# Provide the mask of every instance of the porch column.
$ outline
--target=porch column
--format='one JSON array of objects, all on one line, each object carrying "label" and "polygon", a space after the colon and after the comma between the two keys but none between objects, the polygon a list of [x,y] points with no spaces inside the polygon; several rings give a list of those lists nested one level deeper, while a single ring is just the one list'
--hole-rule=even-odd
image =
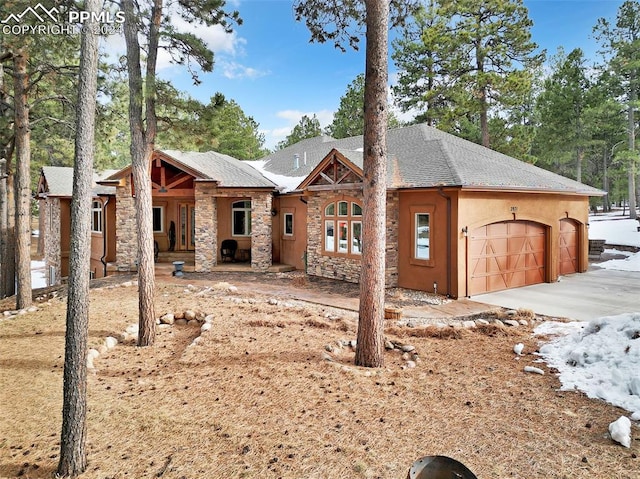
[{"label": "porch column", "polygon": [[397,287],[398,283],[398,258],[399,236],[399,195],[397,191],[392,191],[387,193],[386,222],[386,272],[385,283],[387,288],[392,287]]},{"label": "porch column", "polygon": [[214,195],[218,192],[215,184],[196,182],[195,185],[195,272],[211,272],[213,267],[217,264],[217,201]]},{"label": "porch column", "polygon": [[117,271],[130,271],[135,269],[135,264],[137,257],[137,224],[135,206],[131,186],[131,179],[128,174],[116,188],[116,267]]},{"label": "porch column", "polygon": [[40,200],[40,215],[44,215],[43,222],[44,230],[40,230],[40,235],[44,237],[44,257],[47,268],[47,286],[59,285],[61,281],[61,247],[60,208],[60,199],[47,197],[45,200]]},{"label": "porch column", "polygon": [[272,196],[271,192],[254,192],[251,197],[251,268],[258,271],[267,271],[272,264],[272,218],[271,214],[272,206]]}]

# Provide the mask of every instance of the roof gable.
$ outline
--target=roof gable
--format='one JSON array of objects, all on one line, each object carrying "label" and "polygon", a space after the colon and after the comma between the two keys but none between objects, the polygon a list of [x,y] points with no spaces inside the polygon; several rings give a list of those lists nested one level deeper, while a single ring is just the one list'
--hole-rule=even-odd
[{"label": "roof gable", "polygon": [[[220,187],[274,188],[275,184],[245,162],[217,152],[183,152],[175,150],[155,150],[151,161],[153,162],[159,159],[171,167],[173,172],[178,170],[191,177],[193,181],[216,181]],[[131,174],[131,166],[127,166],[115,174],[108,178],[108,180],[116,180]],[[159,182],[155,181],[157,186],[163,186]],[[183,175],[183,181],[187,181],[186,176]]]},{"label": "roof gable", "polygon": [[361,184],[363,180],[362,161],[362,155],[360,152],[348,151],[340,151],[334,148],[327,154],[299,186],[298,189],[331,187],[333,189],[346,186],[353,187],[354,184]]}]

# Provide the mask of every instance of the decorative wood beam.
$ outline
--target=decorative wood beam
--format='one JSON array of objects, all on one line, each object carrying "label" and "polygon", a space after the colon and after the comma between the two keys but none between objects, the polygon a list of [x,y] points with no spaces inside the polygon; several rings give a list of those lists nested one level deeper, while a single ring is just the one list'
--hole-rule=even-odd
[{"label": "decorative wood beam", "polygon": [[323,172],[321,172],[320,175],[322,177],[326,180],[331,184],[335,184],[335,183],[334,179],[331,178]]}]

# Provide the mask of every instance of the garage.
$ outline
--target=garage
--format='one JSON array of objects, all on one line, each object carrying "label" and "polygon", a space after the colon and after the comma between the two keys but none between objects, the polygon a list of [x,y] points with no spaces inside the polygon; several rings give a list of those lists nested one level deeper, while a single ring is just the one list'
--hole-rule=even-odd
[{"label": "garage", "polygon": [[578,225],[573,219],[562,219],[560,222],[559,245],[559,269],[558,274],[563,275],[570,274],[578,272]]},{"label": "garage", "polygon": [[541,283],[545,281],[545,263],[546,229],[544,225],[528,221],[504,221],[483,226],[472,231],[470,235],[469,248],[469,293],[472,295]]}]

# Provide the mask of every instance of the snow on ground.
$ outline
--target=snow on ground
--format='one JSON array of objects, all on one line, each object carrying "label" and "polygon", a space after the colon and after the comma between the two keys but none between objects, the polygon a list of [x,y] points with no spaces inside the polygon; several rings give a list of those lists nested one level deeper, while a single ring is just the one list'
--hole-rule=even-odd
[{"label": "snow on ground", "polygon": [[619,245],[635,246],[640,247],[640,232],[636,231],[640,223],[623,215],[619,211],[608,214],[591,215],[589,218],[589,239],[606,239],[608,244]]},{"label": "snow on ground", "polygon": [[32,289],[43,288],[47,286],[46,275],[46,263],[42,261],[31,261],[31,273]]},{"label": "snow on ground", "polygon": [[[605,239],[608,245],[634,246],[640,247],[640,233],[637,229],[640,224],[638,221],[622,216],[620,211],[608,214],[593,215],[589,217],[589,239]],[[640,252],[636,253],[625,252],[614,249],[606,249],[607,253],[627,255],[627,258],[621,259],[614,259],[597,264],[598,267],[623,271],[640,271]]]},{"label": "snow on ground", "polygon": [[621,315],[601,318],[588,322],[572,322],[568,323],[546,322],[534,329],[536,335],[559,335],[539,348],[539,353],[548,366],[558,369],[563,391],[577,389],[591,398],[597,398],[630,411],[634,420],[640,420],[640,313],[630,313]]},{"label": "snow on ground", "polygon": [[[578,389],[591,398],[597,398],[630,411],[634,420],[640,420],[640,312],[600,318],[589,322],[546,322],[534,329],[536,335],[550,335],[554,338],[539,348],[540,356],[549,366],[558,370],[563,390]],[[606,215],[590,216],[589,238],[594,239],[604,239],[610,244],[640,247],[640,234],[637,230],[638,221],[623,218],[619,212]],[[606,252],[628,257],[599,263],[595,266],[611,269],[640,272],[640,254],[607,248]],[[640,274],[638,280],[640,287]]]}]

